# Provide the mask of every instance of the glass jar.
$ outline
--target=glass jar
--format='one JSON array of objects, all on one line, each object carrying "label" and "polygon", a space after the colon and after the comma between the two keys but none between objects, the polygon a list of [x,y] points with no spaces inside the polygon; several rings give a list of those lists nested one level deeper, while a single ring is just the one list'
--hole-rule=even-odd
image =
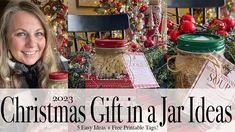
[{"label": "glass jar", "polygon": [[[217,63],[219,62],[217,58],[212,55],[213,51],[221,55],[223,55],[225,49],[224,42],[224,38],[220,36],[209,34],[185,34],[180,36],[177,39],[177,46],[176,51],[177,49],[177,54],[175,58],[175,67],[177,72],[176,79],[176,87],[179,88],[190,88],[194,82],[199,73],[202,68],[202,67],[207,60],[211,61],[216,64],[214,65],[222,65]],[[220,70],[222,69],[218,69],[216,70]]]},{"label": "glass jar", "polygon": [[53,72],[49,73],[49,79],[50,79],[49,81],[48,88],[68,88],[68,72],[62,71],[60,72]]},{"label": "glass jar", "polygon": [[118,79],[121,75],[126,74],[127,74],[124,63],[123,62],[123,53],[125,53],[127,49],[126,44],[127,41],[123,39],[113,38],[109,39],[96,39],[95,42],[95,53],[91,61],[91,73],[96,75],[98,79]]}]

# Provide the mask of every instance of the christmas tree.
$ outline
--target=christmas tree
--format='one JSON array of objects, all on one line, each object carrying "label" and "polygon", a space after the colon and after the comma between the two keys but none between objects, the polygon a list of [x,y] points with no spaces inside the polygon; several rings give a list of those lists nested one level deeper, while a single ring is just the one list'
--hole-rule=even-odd
[{"label": "christmas tree", "polygon": [[70,47],[68,44],[67,24],[67,17],[68,9],[63,0],[32,0],[33,3],[37,4],[46,16],[47,18],[48,23],[49,23],[56,38],[56,41],[57,47],[61,55],[65,56],[63,57],[68,57],[70,52]]}]

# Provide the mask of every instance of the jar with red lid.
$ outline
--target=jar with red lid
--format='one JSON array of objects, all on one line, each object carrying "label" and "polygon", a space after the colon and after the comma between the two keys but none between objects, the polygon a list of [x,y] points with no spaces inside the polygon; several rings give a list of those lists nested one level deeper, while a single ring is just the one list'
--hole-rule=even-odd
[{"label": "jar with red lid", "polygon": [[95,53],[93,57],[92,56],[91,66],[92,64],[91,70],[92,74],[94,74],[100,79],[116,79],[120,78],[120,76],[127,73],[123,61],[123,55],[127,50],[127,40],[123,39],[115,38],[111,38],[107,39],[96,39],[95,42]]},{"label": "jar with red lid", "polygon": [[68,88],[68,72],[64,71],[59,71],[61,72],[53,72],[49,73],[49,79],[48,88]]}]

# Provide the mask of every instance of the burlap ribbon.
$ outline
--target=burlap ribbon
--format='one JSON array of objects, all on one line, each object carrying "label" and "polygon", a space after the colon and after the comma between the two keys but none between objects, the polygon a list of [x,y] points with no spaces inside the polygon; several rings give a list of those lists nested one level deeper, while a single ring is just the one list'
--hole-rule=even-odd
[{"label": "burlap ribbon", "polygon": [[[216,57],[209,53],[207,54],[194,54],[178,52],[178,54],[173,56],[169,57],[167,61],[167,66],[168,70],[172,72],[177,74],[176,79],[176,87],[179,88],[190,88],[195,80],[206,61],[208,61],[212,62],[215,69],[215,73],[217,77],[218,68],[219,70],[221,66],[221,65],[217,59]],[[175,59],[175,69],[173,69],[169,66],[169,62],[174,59]]]}]

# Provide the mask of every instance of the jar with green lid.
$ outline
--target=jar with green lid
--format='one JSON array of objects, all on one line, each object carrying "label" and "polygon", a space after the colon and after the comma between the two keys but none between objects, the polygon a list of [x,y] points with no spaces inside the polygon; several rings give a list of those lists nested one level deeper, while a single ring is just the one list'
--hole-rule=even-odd
[{"label": "jar with green lid", "polygon": [[212,61],[216,65],[220,65],[222,64],[217,64],[218,62],[216,58],[212,56],[212,53],[215,52],[219,54],[223,55],[225,49],[224,42],[224,38],[220,36],[209,34],[183,34],[185,35],[180,35],[177,39],[177,44],[176,51],[177,49],[177,54],[175,58],[175,66],[177,74],[176,79],[176,87],[179,88],[190,88],[194,82],[200,71],[202,67],[207,60]]},{"label": "jar with green lid", "polygon": [[127,74],[123,60],[123,52],[124,54],[127,50],[127,44],[126,46],[127,40],[123,39],[115,38],[110,38],[108,39],[96,39],[95,42],[95,53],[92,58],[91,63],[91,73],[96,75],[99,79],[117,79],[123,74]]},{"label": "jar with green lid", "polygon": [[49,73],[49,79],[48,88],[68,88],[68,72],[62,71],[60,72],[53,72]]}]

